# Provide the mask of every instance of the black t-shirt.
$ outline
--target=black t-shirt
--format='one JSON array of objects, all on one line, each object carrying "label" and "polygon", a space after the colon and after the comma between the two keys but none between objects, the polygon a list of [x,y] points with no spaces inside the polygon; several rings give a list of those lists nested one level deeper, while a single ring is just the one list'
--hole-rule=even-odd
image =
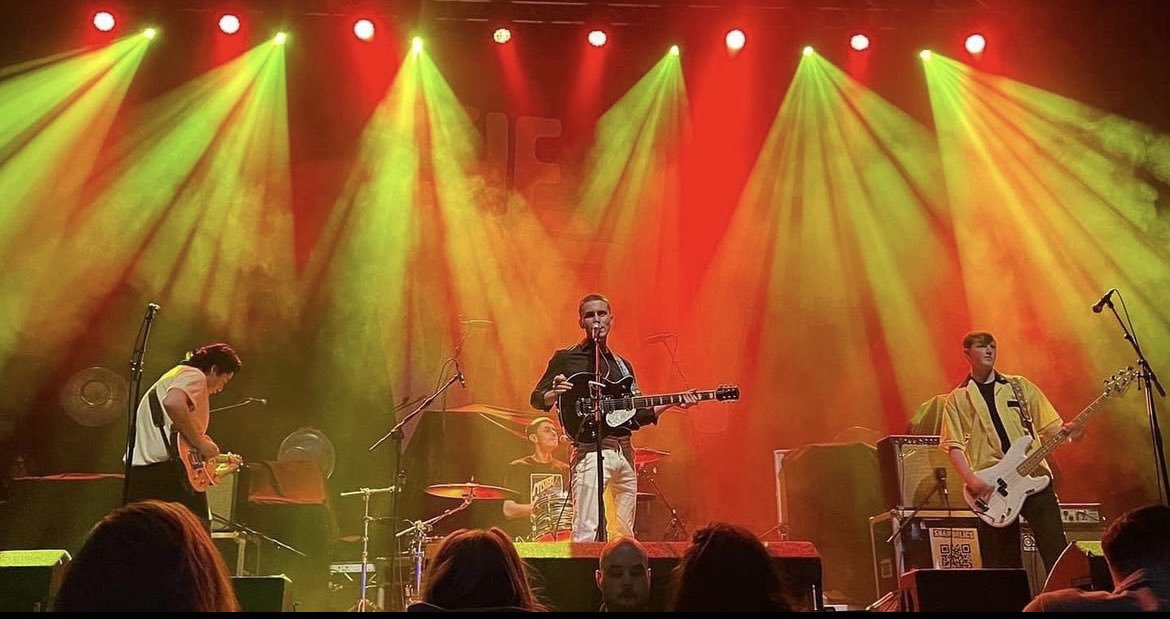
[{"label": "black t-shirt", "polygon": [[[505,478],[505,487],[518,493],[515,503],[527,504],[532,502],[533,488],[536,487],[540,496],[550,493],[567,493],[569,489],[569,468],[567,464],[555,459],[549,463],[538,463],[532,455],[511,462]],[[506,520],[504,529],[513,537],[521,537],[528,538],[532,532],[531,518],[518,518],[513,520]]]},{"label": "black t-shirt", "polygon": [[996,383],[1000,381],[997,377],[997,380],[987,383],[977,383],[977,386],[987,405],[990,415],[993,424],[1001,443],[1001,448],[1005,454],[1010,448],[1011,443],[997,407],[994,394]]}]

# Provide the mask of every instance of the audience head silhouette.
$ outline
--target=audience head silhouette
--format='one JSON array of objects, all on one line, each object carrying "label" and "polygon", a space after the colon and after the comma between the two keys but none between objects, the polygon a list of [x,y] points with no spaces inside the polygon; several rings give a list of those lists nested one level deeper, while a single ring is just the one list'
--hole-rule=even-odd
[{"label": "audience head silhouette", "polygon": [[57,596],[55,611],[119,611],[182,612],[237,611],[239,607],[228,571],[203,523],[185,507],[177,503],[150,500],[130,504],[115,510],[100,521],[90,533],[73,562]]},{"label": "audience head silhouette", "polygon": [[612,612],[638,612],[646,610],[649,600],[651,573],[645,548],[635,538],[622,536],[610,541],[604,547],[599,559],[599,567],[595,576],[596,582],[602,594],[605,610]]},{"label": "audience head silhouette", "polygon": [[446,610],[483,610],[487,609],[542,610],[530,587],[526,569],[513,544],[505,532],[494,527],[489,530],[458,530],[448,535],[440,544],[428,567],[422,591],[422,601],[426,604]]},{"label": "audience head silhouette", "polygon": [[757,611],[781,611],[789,609],[784,597],[778,573],[765,547],[750,531],[738,526],[722,523],[714,523],[696,532],[676,570],[675,589],[671,610],[696,612]]},{"label": "audience head silhouette", "polygon": [[1142,569],[1170,570],[1170,507],[1159,505],[1150,505],[1130,511],[1114,521],[1103,535],[1101,543],[1103,552],[1109,565],[1115,583],[1120,582],[1135,572]]}]

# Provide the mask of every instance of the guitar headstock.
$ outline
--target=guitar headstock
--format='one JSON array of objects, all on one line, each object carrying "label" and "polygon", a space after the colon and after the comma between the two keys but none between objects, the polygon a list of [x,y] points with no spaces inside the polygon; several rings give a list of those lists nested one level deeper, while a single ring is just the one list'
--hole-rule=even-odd
[{"label": "guitar headstock", "polygon": [[732,385],[720,385],[715,391],[715,400],[722,402],[737,401],[740,397],[740,390],[738,386]]},{"label": "guitar headstock", "polygon": [[1104,397],[1114,397],[1122,395],[1127,391],[1130,385],[1136,378],[1138,374],[1136,370],[1132,367],[1127,367],[1114,374],[1104,381],[1105,386]]}]

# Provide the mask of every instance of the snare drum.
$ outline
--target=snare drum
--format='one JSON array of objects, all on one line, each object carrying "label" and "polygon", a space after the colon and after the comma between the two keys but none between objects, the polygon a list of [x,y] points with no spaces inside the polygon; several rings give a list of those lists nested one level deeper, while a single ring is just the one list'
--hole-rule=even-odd
[{"label": "snare drum", "polygon": [[574,511],[567,491],[547,494],[536,499],[533,503],[532,522],[533,528],[532,541],[539,542],[567,541],[571,539]]}]

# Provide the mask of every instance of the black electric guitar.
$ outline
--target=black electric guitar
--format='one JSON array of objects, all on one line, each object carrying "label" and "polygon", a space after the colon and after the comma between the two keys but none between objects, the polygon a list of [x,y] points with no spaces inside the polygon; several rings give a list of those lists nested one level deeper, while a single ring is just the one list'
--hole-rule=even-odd
[{"label": "black electric guitar", "polygon": [[[633,376],[627,376],[618,381],[602,380],[601,395],[599,402],[604,422],[608,428],[626,427],[635,430],[631,422],[638,409],[664,405],[675,405],[683,403],[688,392],[646,396],[633,396]],[[557,407],[561,422],[568,436],[579,442],[591,442],[596,440],[596,430],[594,426],[594,398],[589,385],[595,376],[589,372],[579,372],[568,377],[568,381],[574,385],[572,389],[560,395],[557,400]],[[714,390],[692,392],[699,401],[713,400],[723,402],[737,401],[740,396],[739,387],[732,385],[723,385]]]}]

